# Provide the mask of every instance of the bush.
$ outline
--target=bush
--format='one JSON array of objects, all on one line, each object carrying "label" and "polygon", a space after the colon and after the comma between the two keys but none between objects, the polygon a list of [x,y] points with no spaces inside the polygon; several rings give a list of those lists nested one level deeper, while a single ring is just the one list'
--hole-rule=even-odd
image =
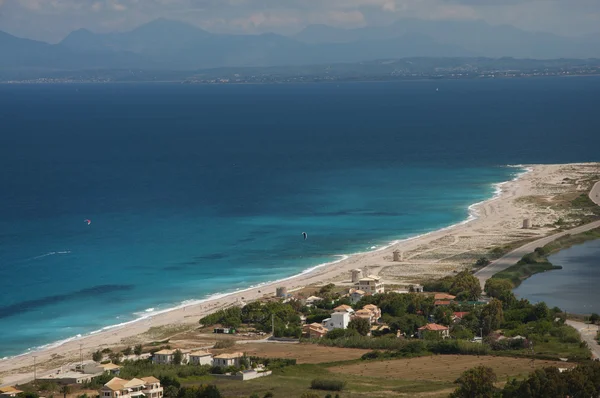
[{"label": "bush", "polygon": [[100,362],[102,360],[103,356],[102,352],[98,350],[93,353],[92,356],[93,361],[98,362]]},{"label": "bush", "polygon": [[128,356],[132,354],[133,353],[133,349],[130,346],[126,348],[121,352],[125,355]]},{"label": "bush", "polygon": [[142,344],[139,344],[134,347],[134,354],[139,356],[140,355],[141,355],[143,351],[143,347]]},{"label": "bush", "polygon": [[221,349],[230,348],[234,346],[235,344],[236,343],[232,340],[220,340],[216,342],[213,348],[217,349]]},{"label": "bush", "polygon": [[314,379],[311,383],[311,388],[314,389],[329,391],[342,391],[346,383],[343,381],[327,379]]}]

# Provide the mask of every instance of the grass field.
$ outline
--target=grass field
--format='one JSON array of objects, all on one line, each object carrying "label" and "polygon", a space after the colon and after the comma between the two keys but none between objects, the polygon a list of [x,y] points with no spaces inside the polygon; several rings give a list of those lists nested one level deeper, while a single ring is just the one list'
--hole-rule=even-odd
[{"label": "grass field", "polygon": [[329,368],[330,372],[350,374],[358,376],[379,377],[399,377],[412,380],[423,381],[452,382],[458,378],[462,372],[476,366],[482,365],[492,367],[500,380],[505,380],[507,376],[514,377],[523,377],[537,368],[542,368],[550,366],[565,367],[574,365],[561,362],[547,361],[504,357],[482,356],[438,355],[433,356],[384,361],[362,361],[358,363],[333,367]]},{"label": "grass field", "polygon": [[[418,397],[446,397],[455,388],[454,381],[467,369],[480,365],[490,366],[494,369],[500,382],[505,382],[508,377],[523,377],[535,369],[550,366],[570,367],[574,365],[569,363],[505,357],[481,356],[440,355],[406,359],[364,361],[359,359],[367,351],[299,344],[250,343],[234,347],[249,354],[264,357],[296,358],[298,365],[276,370],[271,376],[243,382],[230,380],[209,376],[187,380],[183,384],[215,383],[225,397],[248,397],[255,392],[261,397],[270,390],[274,397],[296,398],[309,390],[312,379],[319,378],[346,381],[346,388],[340,393],[340,397],[382,397],[395,396]],[[325,397],[327,391],[316,391],[321,397]]]}]

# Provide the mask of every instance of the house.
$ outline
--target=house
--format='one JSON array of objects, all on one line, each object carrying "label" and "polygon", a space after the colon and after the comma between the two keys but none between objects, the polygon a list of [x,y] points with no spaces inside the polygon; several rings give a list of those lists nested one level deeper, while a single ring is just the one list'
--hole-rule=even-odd
[{"label": "house", "polygon": [[0,397],[4,398],[7,397],[14,397],[21,393],[23,393],[23,391],[19,390],[14,387],[10,386],[6,386],[4,387],[0,387]]},{"label": "house", "polygon": [[434,296],[434,300],[449,300],[451,301],[455,299],[456,297],[452,295],[444,293],[436,293]]},{"label": "house", "polygon": [[384,286],[381,280],[378,276],[371,276],[366,277],[362,278],[358,281],[358,289],[363,291],[367,294],[371,294],[384,293]]},{"label": "house", "polygon": [[449,306],[451,303],[451,301],[447,300],[435,300],[434,302],[434,306]]},{"label": "house", "polygon": [[302,329],[303,333],[303,335],[309,338],[320,338],[327,334],[328,330],[328,329],[322,326],[321,324],[317,323],[313,323],[311,324],[303,325]]},{"label": "house", "polygon": [[452,320],[455,324],[456,323],[460,322],[463,318],[469,314],[469,312],[454,312],[452,316]]},{"label": "house", "polygon": [[356,304],[361,299],[365,296],[366,293],[362,290],[356,289],[358,290],[355,290],[349,294],[349,297],[352,304]]},{"label": "house", "polygon": [[84,364],[82,369],[83,373],[90,374],[102,374],[107,372],[113,375],[118,375],[120,372],[121,366],[112,363],[108,363],[104,364],[93,362],[88,363]]},{"label": "house", "polygon": [[232,366],[240,368],[241,360],[244,356],[242,352],[237,352],[233,353],[222,354],[218,355],[213,358],[213,366],[224,367],[228,367]]},{"label": "house", "polygon": [[307,306],[311,306],[315,304],[316,302],[324,300],[322,298],[315,296],[310,296],[305,301],[305,303]]},{"label": "house", "polygon": [[437,333],[443,338],[448,338],[449,336],[449,328],[445,326],[433,323],[431,323],[419,328],[418,329],[418,337],[422,339],[427,332],[433,332]]},{"label": "house", "polygon": [[334,312],[345,312],[350,314],[354,313],[354,309],[351,306],[343,304],[333,309]]},{"label": "house", "polygon": [[363,309],[371,311],[373,315],[374,321],[377,322],[381,317],[381,311],[376,305],[370,304],[366,304],[368,305],[363,306]]},{"label": "house", "polygon": [[134,398],[138,397],[151,398],[162,398],[163,394],[163,390],[158,379],[151,377],[135,378],[130,380],[114,377],[99,390],[99,397],[104,398]]},{"label": "house", "polygon": [[409,291],[411,291],[415,293],[423,293],[423,286],[419,284],[414,284],[416,285],[412,285],[409,287]]},{"label": "house", "polygon": [[350,321],[350,313],[346,312],[334,312],[331,317],[326,319],[322,321],[322,326],[329,331],[336,329],[346,329]]},{"label": "house", "polygon": [[[158,364],[171,364],[175,363],[175,354],[177,350],[171,349],[164,349],[156,352],[152,357],[153,363]],[[182,354],[182,359],[181,363],[184,364],[188,362],[189,358],[189,352],[184,350],[179,350]]]},{"label": "house", "polygon": [[256,379],[256,378],[268,376],[272,374],[272,371],[269,370],[260,372],[256,370],[252,369],[248,369],[248,370],[241,371],[236,374],[232,378],[236,380],[243,380],[241,381]]},{"label": "house", "polygon": [[204,351],[196,351],[198,352],[193,352],[189,354],[189,362],[187,363],[194,365],[212,365],[213,359],[213,357],[211,353]]},{"label": "house", "polygon": [[38,377],[38,381],[39,380],[49,381],[59,383],[64,385],[77,384],[83,384],[91,382],[94,377],[98,376],[97,374],[95,375],[82,373],[80,372],[69,371],[67,372],[61,372],[49,375],[42,377]]},{"label": "house", "polygon": [[369,324],[374,324],[378,321],[381,316],[381,310],[377,306],[370,304],[363,306],[363,309],[359,310],[355,312],[355,317],[362,318],[368,320]]}]

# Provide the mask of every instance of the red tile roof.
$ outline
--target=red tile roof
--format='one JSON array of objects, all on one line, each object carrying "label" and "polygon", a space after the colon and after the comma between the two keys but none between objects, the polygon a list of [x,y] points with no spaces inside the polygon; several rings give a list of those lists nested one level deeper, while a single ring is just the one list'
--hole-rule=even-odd
[{"label": "red tile roof", "polygon": [[456,297],[452,295],[444,293],[436,293],[434,297],[435,300],[454,300]]},{"label": "red tile roof", "polygon": [[419,328],[418,330],[438,331],[442,331],[450,329],[449,328],[445,326],[437,324],[428,324],[424,326]]},{"label": "red tile roof", "polygon": [[454,312],[453,315],[458,318],[461,319],[463,319],[467,314],[468,316],[469,312]]},{"label": "red tile roof", "polygon": [[451,301],[443,300],[436,300],[434,303],[435,306],[442,305],[450,305],[451,303]]}]

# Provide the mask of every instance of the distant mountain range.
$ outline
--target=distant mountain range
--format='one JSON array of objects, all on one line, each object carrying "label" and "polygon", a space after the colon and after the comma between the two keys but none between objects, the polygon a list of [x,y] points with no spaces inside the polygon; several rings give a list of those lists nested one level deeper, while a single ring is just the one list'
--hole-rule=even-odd
[{"label": "distant mountain range", "polygon": [[76,70],[109,68],[114,69],[133,68],[171,70],[191,70],[220,67],[299,65],[366,61],[375,59],[417,57],[470,57],[474,56],[497,57],[509,56],[524,58],[587,58],[600,56],[600,37],[567,38],[550,34],[526,32],[511,26],[492,26],[482,21],[429,21],[406,19],[385,27],[372,27],[346,30],[322,25],[311,25],[292,37],[273,34],[251,35],[225,35],[213,34],[183,22],[159,19],[127,32],[120,33],[98,34],[82,29],[73,32],[58,44],[53,45],[42,42],[18,38],[0,31],[0,69]]}]

